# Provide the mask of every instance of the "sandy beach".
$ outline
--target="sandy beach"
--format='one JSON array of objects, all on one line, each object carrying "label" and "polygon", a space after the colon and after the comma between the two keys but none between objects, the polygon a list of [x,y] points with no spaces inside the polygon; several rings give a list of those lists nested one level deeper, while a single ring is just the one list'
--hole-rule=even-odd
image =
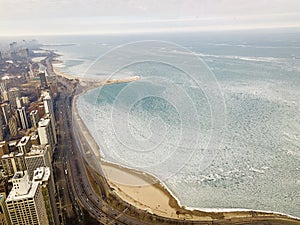
[{"label": "sandy beach", "polygon": [[53,69],[54,73],[58,75],[66,78],[71,80],[74,79],[78,79],[80,78],[74,75],[70,75],[62,72],[59,68],[54,65],[57,64],[61,63],[62,62],[58,60],[54,60],[52,64],[53,65]]},{"label": "sandy beach", "polygon": [[153,178],[142,173],[137,171],[131,170],[124,168],[102,161],[101,164],[103,170],[110,185],[120,197],[132,205],[136,207],[161,216],[173,218],[179,218],[176,214],[176,208],[171,206],[172,196],[157,182],[153,183]]}]

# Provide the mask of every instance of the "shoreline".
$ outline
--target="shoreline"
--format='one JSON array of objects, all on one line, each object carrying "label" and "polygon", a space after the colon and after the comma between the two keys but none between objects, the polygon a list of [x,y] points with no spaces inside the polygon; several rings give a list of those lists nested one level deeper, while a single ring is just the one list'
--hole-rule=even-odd
[{"label": "shoreline", "polygon": [[[255,210],[251,209],[229,208],[194,208],[182,205],[179,200],[166,185],[155,176],[151,174],[122,166],[123,165],[116,164],[106,161],[103,158],[100,152],[100,148],[96,142],[77,111],[77,98],[88,91],[103,85],[124,82],[130,82],[141,78],[138,77],[130,77],[126,79],[116,80],[102,80],[97,83],[90,86],[86,85],[88,83],[94,81],[95,79],[90,80],[85,78],[69,75],[62,72],[53,64],[53,69],[56,75],[63,77],[69,80],[78,80],[80,84],[85,84],[85,85],[81,85],[82,91],[74,96],[73,102],[75,103],[74,110],[77,112],[76,119],[81,121],[85,128],[79,125],[80,131],[85,138],[94,143],[89,144],[95,155],[99,157],[100,161],[100,165],[105,172],[105,165],[109,169],[117,171],[118,170],[128,175],[138,177],[138,179],[151,180],[148,184],[149,186],[153,186],[154,189],[158,190],[169,199],[168,203],[171,208],[169,212],[170,217],[166,215],[164,210],[160,215],[160,211],[155,208],[152,208],[145,204],[144,199],[135,199],[127,193],[134,188],[133,186],[125,187],[121,184],[117,184],[110,178],[108,172],[105,177],[110,186],[115,190],[119,197],[130,204],[135,206],[150,213],[169,218],[190,220],[191,221],[195,220],[200,221],[212,221],[221,216],[228,219],[249,218],[253,218],[253,214],[258,214],[258,216],[262,218],[266,216],[280,217],[284,219],[293,219],[299,221],[300,218],[286,214],[270,211]],[[177,215],[176,211],[183,211]],[[159,203],[160,199],[157,204],[160,205]]]}]

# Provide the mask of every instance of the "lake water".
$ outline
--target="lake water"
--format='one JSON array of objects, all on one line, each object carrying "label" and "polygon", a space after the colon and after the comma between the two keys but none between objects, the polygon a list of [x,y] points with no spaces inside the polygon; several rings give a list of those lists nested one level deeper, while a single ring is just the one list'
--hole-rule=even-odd
[{"label": "lake water", "polygon": [[135,82],[110,85],[91,91],[79,98],[79,112],[100,147],[105,160],[151,173],[162,180],[183,205],[199,208],[241,208],[274,211],[300,217],[300,47],[299,31],[295,30],[259,31],[202,33],[120,36],[67,36],[38,38],[44,43],[73,43],[74,45],[50,47],[61,53],[63,62],[57,66],[64,72],[72,75],[115,79],[138,75],[142,79]]}]

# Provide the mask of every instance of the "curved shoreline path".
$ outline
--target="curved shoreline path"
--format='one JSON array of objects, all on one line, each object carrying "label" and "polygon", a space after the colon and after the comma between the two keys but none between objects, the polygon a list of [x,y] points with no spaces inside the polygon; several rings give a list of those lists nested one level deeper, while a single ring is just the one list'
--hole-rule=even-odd
[{"label": "curved shoreline path", "polygon": [[[79,115],[77,108],[77,101],[78,97],[87,91],[107,84],[125,82],[130,82],[139,79],[139,77],[129,77],[131,78],[119,80],[99,81],[84,79],[76,79],[79,85],[78,93],[74,97],[72,107],[72,117],[73,129],[76,129],[79,137],[81,137],[77,144],[80,145],[89,145],[79,148],[87,150],[82,153],[84,158],[90,166],[91,166],[102,176],[104,176],[113,191],[126,202],[133,206],[151,214],[172,219],[178,219],[178,222],[188,221],[203,222],[221,224],[260,224],[264,221],[267,224],[300,224],[300,220],[286,215],[269,212],[263,212],[251,210],[219,209],[189,210],[184,207],[181,207],[177,201],[167,189],[154,177],[146,173],[129,169],[103,161],[100,154],[99,147],[95,141]],[[114,182],[116,179],[128,179],[135,183],[135,179],[145,182],[145,186],[127,186]],[[63,77],[68,81],[75,79],[60,73],[55,71],[56,75]],[[153,185],[153,180],[158,181]],[[105,190],[109,192],[110,190]]]}]

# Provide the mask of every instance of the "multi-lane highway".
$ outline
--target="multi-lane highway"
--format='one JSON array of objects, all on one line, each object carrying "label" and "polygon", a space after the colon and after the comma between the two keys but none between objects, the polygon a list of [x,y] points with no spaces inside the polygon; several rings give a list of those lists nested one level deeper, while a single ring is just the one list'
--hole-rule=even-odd
[{"label": "multi-lane highway", "polygon": [[55,118],[57,119],[57,127],[58,145],[53,157],[53,165],[58,196],[59,203],[58,206],[60,216],[62,224],[74,224],[75,221],[81,222],[82,218],[82,213],[73,193],[69,178],[67,171],[69,160],[67,155],[70,150],[70,145],[71,141],[68,137],[69,135],[68,128],[68,124],[65,122],[66,102],[69,101],[70,95],[67,94],[68,90],[63,85],[59,85],[59,96],[55,103],[56,114]]},{"label": "multi-lane highway", "polygon": [[[82,156],[79,147],[83,146],[80,142],[79,134],[77,129],[73,129],[72,124],[72,116],[71,103],[72,89],[65,87],[64,89],[64,93],[60,93],[60,104],[58,104],[58,111],[60,112],[59,129],[63,129],[60,133],[61,137],[61,144],[66,147],[63,148],[64,153],[62,157],[64,158],[64,175],[66,176],[67,186],[72,202],[78,202],[83,207],[95,218],[102,224],[147,224],[138,219],[125,214],[127,210],[125,209],[120,212],[109,205],[106,201],[106,192],[102,187],[97,175],[95,175],[87,165]],[[91,183],[90,178],[99,187],[101,194],[95,192]],[[77,214],[81,215],[81,211],[77,210]],[[62,88],[68,84],[63,84]],[[87,170],[88,167],[89,172]]]}]

